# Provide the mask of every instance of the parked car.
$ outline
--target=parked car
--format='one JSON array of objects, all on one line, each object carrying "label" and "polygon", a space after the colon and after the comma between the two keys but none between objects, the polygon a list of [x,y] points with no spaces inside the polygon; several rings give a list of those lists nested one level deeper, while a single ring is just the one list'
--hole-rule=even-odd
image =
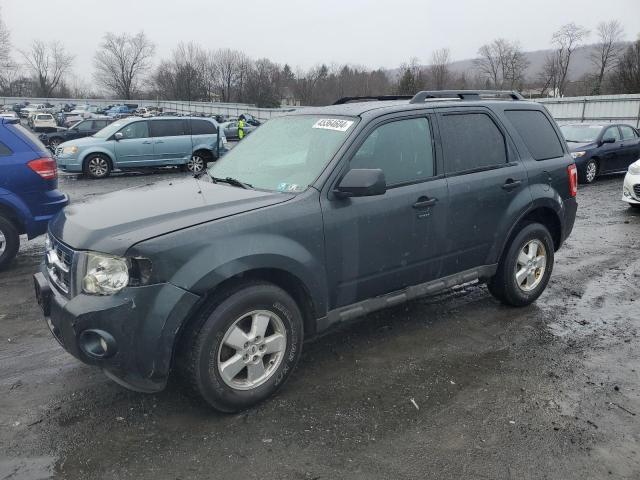
[{"label": "parked car", "polygon": [[[232,121],[221,124],[222,128],[224,129],[225,135],[228,140],[239,140],[238,129],[238,121]],[[245,122],[244,130],[245,136],[253,132],[257,127],[251,125]]]},{"label": "parked car", "polygon": [[19,235],[26,234],[30,240],[46,232],[48,221],[68,203],[68,197],[57,189],[57,171],[55,161],[45,147],[33,134],[20,124],[18,119],[10,119],[0,118],[0,269],[4,268],[13,260],[19,249]]},{"label": "parked car", "polygon": [[[533,303],[544,291],[554,266],[554,255],[572,230],[576,214],[577,169],[556,125],[543,106],[511,93],[512,101],[485,100],[483,92],[455,92],[420,92],[410,101],[363,102],[306,109],[270,120],[196,179],[174,180],[116,192],[64,211],[50,225],[49,252],[64,251],[65,262],[46,261],[35,277],[36,292],[52,332],[64,347],[82,361],[100,367],[119,384],[150,393],[164,388],[170,371],[175,368],[212,407],[229,412],[245,409],[268,397],[284,384],[298,361],[304,342],[340,322],[476,279],[488,283],[490,292],[507,305],[524,306]],[[69,277],[56,275],[67,269]]]},{"label": "parked car", "polygon": [[238,119],[243,119],[247,123],[252,126],[257,127],[261,125],[263,123],[253,116],[253,115],[246,113],[239,115]]},{"label": "parked car", "polygon": [[569,124],[560,127],[564,137],[568,144],[577,165],[580,182],[585,183],[592,183],[599,175],[607,173],[623,172],[635,161],[640,157],[640,136],[634,128],[628,125],[621,124],[594,125],[590,124]]},{"label": "parked car", "polygon": [[32,113],[44,113],[48,110],[44,104],[29,104],[20,110],[20,117],[24,118],[28,118]]},{"label": "parked car", "polygon": [[55,152],[56,148],[61,144],[67,141],[79,138],[87,137],[93,135],[103,128],[110,124],[113,120],[107,117],[84,120],[81,120],[67,129],[65,128],[60,128],[53,132],[41,135],[39,137],[42,142]]},{"label": "parked car", "polygon": [[[179,166],[193,173],[201,173],[209,162],[218,159],[217,135],[218,127],[212,119],[205,119],[156,117],[148,119],[132,118],[114,122],[92,136],[66,142],[59,145],[56,152],[59,167],[65,171],[83,173],[92,178],[105,178],[115,169],[165,166],[170,165]],[[226,139],[221,129],[220,156],[226,152]]]},{"label": "parked car", "polygon": [[17,114],[14,111],[10,110],[8,111],[4,111],[0,112],[0,118],[14,119],[19,118]]},{"label": "parked car", "polygon": [[640,156],[639,159],[630,165],[624,180],[622,200],[634,208],[640,208]]},{"label": "parked car", "polygon": [[31,127],[34,132],[48,132],[57,130],[57,125],[55,119],[52,114],[48,113],[38,113],[33,116],[31,123]]},{"label": "parked car", "polygon": [[157,111],[154,109],[143,107],[139,108],[137,108],[134,113],[136,116],[140,116],[144,118],[148,118],[153,116],[157,114]]},{"label": "parked car", "polygon": [[115,106],[106,111],[107,116],[116,118],[122,115],[130,115],[132,112],[127,105],[119,105],[119,106]]}]

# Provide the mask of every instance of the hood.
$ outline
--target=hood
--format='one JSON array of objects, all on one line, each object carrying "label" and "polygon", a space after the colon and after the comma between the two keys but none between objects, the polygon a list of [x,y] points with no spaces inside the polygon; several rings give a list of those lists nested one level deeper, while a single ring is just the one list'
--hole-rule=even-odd
[{"label": "hood", "polygon": [[59,146],[69,146],[74,145],[80,147],[88,145],[94,145],[105,142],[108,139],[104,138],[96,138],[89,136],[70,140]]},{"label": "hood", "polygon": [[192,178],[186,180],[168,181],[122,190],[94,198],[88,202],[67,207],[51,221],[49,229],[53,235],[76,250],[91,250],[123,256],[131,246],[144,240],[199,224],[284,202],[292,198],[291,194],[265,192],[218,184]]},{"label": "hood", "polygon": [[596,143],[592,142],[581,143],[567,142],[568,147],[571,152],[577,151],[581,151],[590,149],[598,147]]}]

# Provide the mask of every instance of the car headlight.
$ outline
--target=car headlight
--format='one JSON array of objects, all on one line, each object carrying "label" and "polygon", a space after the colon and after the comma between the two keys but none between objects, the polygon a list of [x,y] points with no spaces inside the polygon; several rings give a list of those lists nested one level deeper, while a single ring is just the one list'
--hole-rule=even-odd
[{"label": "car headlight", "polygon": [[628,172],[634,175],[640,175],[640,160],[637,160],[637,161],[631,164],[628,169]]},{"label": "car headlight", "polygon": [[67,147],[63,147],[62,153],[65,154],[76,154],[79,150],[80,149],[76,146],[65,146]]},{"label": "car headlight", "polygon": [[82,282],[82,288],[85,293],[97,295],[112,295],[124,289],[129,283],[129,262],[125,258],[92,252],[88,252],[86,260],[86,272]]},{"label": "car headlight", "polygon": [[575,152],[571,152],[571,155],[574,159],[579,158],[585,155],[587,153],[584,151],[579,151]]}]

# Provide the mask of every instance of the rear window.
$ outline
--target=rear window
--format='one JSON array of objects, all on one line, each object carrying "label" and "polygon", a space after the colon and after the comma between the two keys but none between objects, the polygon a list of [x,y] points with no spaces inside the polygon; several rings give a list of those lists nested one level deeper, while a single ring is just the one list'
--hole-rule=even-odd
[{"label": "rear window", "polygon": [[187,134],[185,126],[185,121],[176,119],[177,120],[158,120],[150,121],[150,128],[151,136],[154,137],[182,136]]},{"label": "rear window", "polygon": [[13,153],[10,148],[5,145],[4,143],[0,142],[0,156],[8,156],[12,154]]},{"label": "rear window", "polygon": [[441,117],[441,125],[442,143],[445,160],[445,169],[447,173],[456,173],[498,166],[507,163],[507,156],[505,139],[498,127],[489,116],[483,113],[466,113],[462,114],[446,114]]},{"label": "rear window", "polygon": [[564,155],[564,151],[560,140],[555,130],[547,117],[543,112],[536,110],[505,110],[506,116],[518,132],[530,153],[535,160],[543,160],[560,157]]},{"label": "rear window", "polygon": [[196,120],[194,119],[190,121],[191,123],[192,135],[212,134],[216,134],[217,132],[215,125],[211,121],[203,120]]},{"label": "rear window", "polygon": [[10,126],[15,129],[22,140],[26,141],[33,150],[36,151],[47,153],[48,151],[44,144],[40,141],[38,137],[29,130],[19,124],[14,124]]}]

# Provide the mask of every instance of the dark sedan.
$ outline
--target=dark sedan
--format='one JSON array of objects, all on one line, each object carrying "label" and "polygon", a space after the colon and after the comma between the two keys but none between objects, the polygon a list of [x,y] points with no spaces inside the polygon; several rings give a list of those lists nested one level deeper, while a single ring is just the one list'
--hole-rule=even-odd
[{"label": "dark sedan", "polygon": [[640,135],[637,130],[628,125],[620,124],[572,124],[560,126],[560,128],[567,142],[577,167],[580,183],[592,183],[601,174],[627,171],[628,166],[640,158]]},{"label": "dark sedan", "polygon": [[52,150],[55,151],[58,145],[67,141],[90,136],[94,134],[111,123],[113,119],[104,118],[102,119],[89,119],[80,121],[67,129],[61,128],[54,132],[46,134],[40,135],[40,140]]}]

